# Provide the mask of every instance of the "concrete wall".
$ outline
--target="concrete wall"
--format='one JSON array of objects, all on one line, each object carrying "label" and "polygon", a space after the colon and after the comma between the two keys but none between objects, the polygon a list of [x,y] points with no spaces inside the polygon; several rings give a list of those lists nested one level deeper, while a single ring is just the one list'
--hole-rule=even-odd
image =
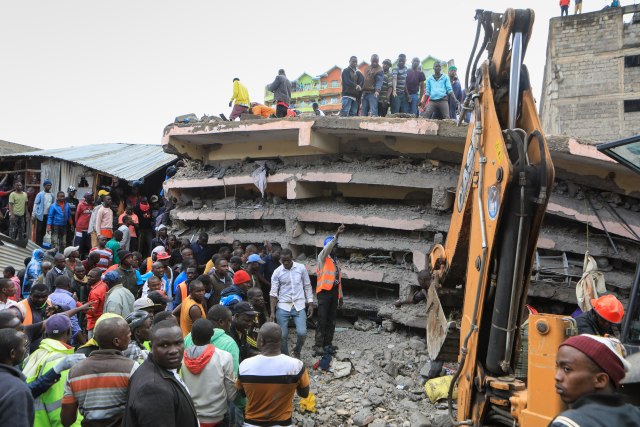
[{"label": "concrete wall", "polygon": [[640,6],[629,6],[605,11],[550,19],[549,34],[541,106],[541,116],[544,129],[547,134],[568,135],[604,142],[634,135],[640,133],[640,112],[624,112],[624,100],[640,100],[640,67],[625,67],[625,56],[640,55],[640,23],[631,23],[632,13],[640,11]]}]

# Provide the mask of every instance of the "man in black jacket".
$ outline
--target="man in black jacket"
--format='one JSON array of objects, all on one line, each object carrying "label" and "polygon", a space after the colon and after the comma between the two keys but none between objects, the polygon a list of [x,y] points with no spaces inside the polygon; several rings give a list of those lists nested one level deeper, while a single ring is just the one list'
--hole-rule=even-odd
[{"label": "man in black jacket", "polygon": [[34,420],[34,401],[30,389],[25,383],[25,377],[16,366],[23,360],[26,353],[26,338],[24,334],[14,329],[1,329],[0,334],[0,382],[3,386],[0,390],[0,426],[32,427]]},{"label": "man in black jacket", "polygon": [[342,117],[357,116],[359,101],[362,94],[362,86],[364,82],[364,76],[357,68],[357,56],[352,56],[349,62],[349,66],[342,71],[342,107],[339,114]]},{"label": "man in black jacket", "polygon": [[269,91],[273,92],[276,103],[276,117],[281,118],[286,116],[290,101],[292,86],[285,73],[285,69],[280,69],[273,83],[269,84],[267,88]]},{"label": "man in black jacket", "polygon": [[182,362],[184,350],[184,343],[182,331],[175,321],[164,320],[153,326],[151,341],[151,353],[144,363],[136,371],[130,381],[128,398],[122,427],[162,425],[188,427],[195,427],[199,425],[195,408],[191,397],[177,371]]}]

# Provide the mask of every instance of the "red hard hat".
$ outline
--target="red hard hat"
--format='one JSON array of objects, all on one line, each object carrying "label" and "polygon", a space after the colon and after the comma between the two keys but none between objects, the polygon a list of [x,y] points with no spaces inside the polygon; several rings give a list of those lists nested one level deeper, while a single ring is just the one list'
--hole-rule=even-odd
[{"label": "red hard hat", "polygon": [[602,296],[597,299],[591,299],[591,304],[598,315],[611,323],[618,324],[622,321],[624,314],[624,309],[622,303],[612,294]]}]

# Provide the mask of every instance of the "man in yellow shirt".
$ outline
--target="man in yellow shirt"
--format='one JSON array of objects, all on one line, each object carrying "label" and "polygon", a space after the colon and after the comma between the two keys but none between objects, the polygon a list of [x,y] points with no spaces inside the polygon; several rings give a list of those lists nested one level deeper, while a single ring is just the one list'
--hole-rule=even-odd
[{"label": "man in yellow shirt", "polygon": [[229,103],[229,107],[233,107],[229,120],[233,121],[237,118],[243,113],[247,112],[249,108],[250,100],[247,88],[241,83],[238,78],[233,78],[233,93],[231,99]]}]

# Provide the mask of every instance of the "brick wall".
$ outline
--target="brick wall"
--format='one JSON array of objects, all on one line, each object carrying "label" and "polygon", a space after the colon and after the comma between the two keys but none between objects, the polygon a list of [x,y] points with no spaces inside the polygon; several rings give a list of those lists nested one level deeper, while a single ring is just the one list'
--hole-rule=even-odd
[{"label": "brick wall", "polygon": [[545,132],[549,134],[560,134],[591,139],[604,142],[640,133],[640,113],[624,113],[623,100],[640,99],[640,67],[625,67],[625,56],[640,55],[640,23],[629,23],[632,12],[640,12],[640,6],[629,6],[623,8],[552,19],[549,24],[549,35],[540,113]]}]

